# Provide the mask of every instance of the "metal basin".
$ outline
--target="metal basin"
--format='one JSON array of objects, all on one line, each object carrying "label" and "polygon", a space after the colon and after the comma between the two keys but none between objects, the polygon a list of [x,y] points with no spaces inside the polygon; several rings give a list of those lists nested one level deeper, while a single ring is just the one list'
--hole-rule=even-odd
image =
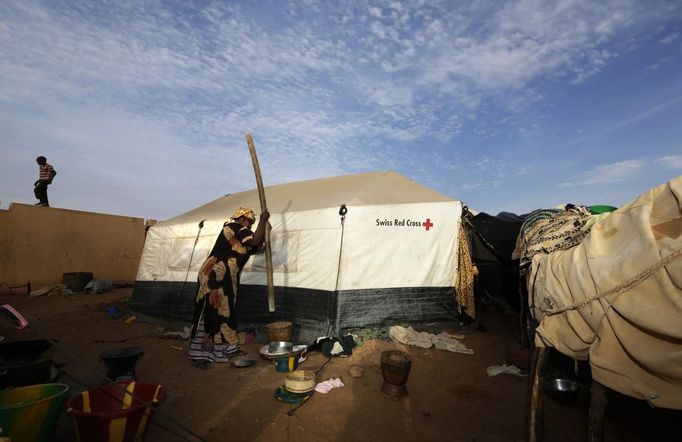
[{"label": "metal basin", "polygon": [[269,343],[268,348],[269,353],[274,354],[286,354],[291,353],[293,349],[293,345],[291,342],[279,341],[274,341]]},{"label": "metal basin", "polygon": [[558,402],[570,402],[576,399],[581,385],[575,380],[556,378],[552,378],[545,381],[545,390],[548,396]]},{"label": "metal basin", "polygon": [[248,367],[254,365],[256,361],[253,359],[244,358],[240,358],[232,361],[231,360],[231,365],[234,367],[239,368],[243,368]]},{"label": "metal basin", "polygon": [[556,378],[552,379],[549,379],[544,387],[548,390],[559,392],[577,392],[579,389],[579,385],[576,381],[568,379],[561,379]]}]

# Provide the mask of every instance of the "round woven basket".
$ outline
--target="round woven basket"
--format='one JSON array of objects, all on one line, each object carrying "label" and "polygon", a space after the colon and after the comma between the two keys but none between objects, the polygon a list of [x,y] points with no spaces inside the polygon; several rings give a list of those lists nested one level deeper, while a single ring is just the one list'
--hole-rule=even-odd
[{"label": "round woven basket", "polygon": [[266,328],[267,335],[270,342],[276,341],[280,341],[291,342],[292,335],[293,323],[288,321],[279,321],[267,325]]},{"label": "round woven basket", "polygon": [[285,388],[289,391],[295,393],[303,393],[308,392],[314,389],[316,385],[315,372],[308,370],[296,370],[286,375],[285,382]]}]

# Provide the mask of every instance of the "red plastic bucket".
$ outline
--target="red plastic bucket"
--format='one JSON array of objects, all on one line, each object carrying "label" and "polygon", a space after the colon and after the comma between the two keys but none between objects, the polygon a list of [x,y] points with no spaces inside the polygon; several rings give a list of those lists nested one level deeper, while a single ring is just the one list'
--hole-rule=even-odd
[{"label": "red plastic bucket", "polygon": [[81,442],[93,441],[114,442],[126,442],[141,441],[147,422],[151,415],[152,405],[158,402],[165,396],[163,385],[132,381],[134,382],[118,382],[106,385],[101,388],[85,391],[70,400],[68,404],[68,413],[73,416],[78,437]]}]

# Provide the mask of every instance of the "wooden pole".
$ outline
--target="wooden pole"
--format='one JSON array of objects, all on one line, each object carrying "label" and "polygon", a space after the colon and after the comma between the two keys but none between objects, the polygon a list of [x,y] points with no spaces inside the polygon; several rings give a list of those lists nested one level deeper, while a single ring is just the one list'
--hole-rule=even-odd
[{"label": "wooden pole", "polygon": [[604,420],[605,410],[608,400],[606,387],[594,380],[592,382],[588,419],[588,433],[587,442],[602,442],[605,440],[604,436]]},{"label": "wooden pole", "polygon": [[536,347],[533,352],[529,381],[528,408],[527,420],[528,442],[542,442],[543,438],[543,401],[545,370],[547,361],[548,351],[547,347]]},{"label": "wooden pole", "polygon": [[[270,243],[270,224],[268,223],[265,227],[265,248],[266,268],[267,278],[268,306],[269,312],[275,312],[275,301],[272,264],[272,255]],[[259,164],[256,153],[254,142],[251,134],[245,134],[256,178],[259,195],[261,209],[261,213],[265,212],[267,208],[263,183]]]}]

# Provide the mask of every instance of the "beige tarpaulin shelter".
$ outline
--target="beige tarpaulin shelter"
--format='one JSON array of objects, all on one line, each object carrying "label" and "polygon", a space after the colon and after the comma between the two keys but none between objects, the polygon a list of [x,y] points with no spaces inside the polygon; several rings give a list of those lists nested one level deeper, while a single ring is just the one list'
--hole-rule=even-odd
[{"label": "beige tarpaulin shelter", "polygon": [[588,236],[577,246],[572,249],[534,256],[529,281],[529,301],[533,315],[540,321],[536,336],[536,345],[553,347],[565,354],[579,360],[589,359],[594,379],[609,388],[636,398],[643,399],[656,406],[682,410],[682,176],[647,192],[594,225]]}]

